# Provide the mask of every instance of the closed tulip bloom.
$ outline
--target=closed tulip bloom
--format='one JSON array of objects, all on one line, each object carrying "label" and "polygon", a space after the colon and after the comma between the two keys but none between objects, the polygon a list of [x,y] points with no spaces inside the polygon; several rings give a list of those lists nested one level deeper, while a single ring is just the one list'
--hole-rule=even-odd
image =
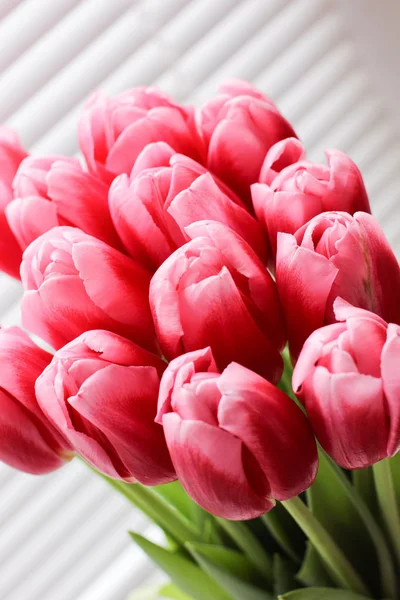
[{"label": "closed tulip bloom", "polygon": [[293,389],[305,406],[313,428],[319,441],[328,454],[341,466],[347,469],[357,469],[367,467],[385,458],[393,456],[400,450],[400,407],[399,403],[400,383],[398,372],[400,361],[400,327],[396,324],[388,324],[374,313],[354,307],[341,299],[337,299],[334,305],[336,318],[342,322],[326,326],[314,332],[306,341],[295,368],[293,376]]},{"label": "closed tulip bloom", "polygon": [[176,478],[166,445],[162,427],[155,423],[160,378],[165,366],[162,360],[122,337],[108,331],[88,331],[57,351],[51,363],[37,380],[36,391],[39,404],[48,418],[70,443],[74,450],[98,470],[110,477],[131,482],[139,481],[147,486],[169,482]]},{"label": "closed tulip bloom", "polygon": [[19,244],[11,230],[6,217],[5,211],[8,204],[12,201],[13,197],[12,183],[21,161],[28,155],[22,147],[16,134],[11,130],[5,127],[0,127],[0,270],[15,278],[19,279],[19,271],[22,258],[22,251]]},{"label": "closed tulip bloom", "polygon": [[157,348],[148,299],[150,274],[134,261],[103,242],[71,227],[56,227],[38,238],[25,250],[21,270],[21,276],[25,291],[21,308],[23,325],[57,349],[89,329],[104,328],[129,338],[152,350]]},{"label": "closed tulip bloom", "polygon": [[197,122],[207,147],[207,166],[247,202],[250,203],[250,185],[258,181],[260,170],[268,150],[277,142],[288,137],[295,136],[294,130],[280,113],[272,101],[248,83],[237,80],[230,80],[219,88],[220,92],[215,98],[205,103],[197,112]]},{"label": "closed tulip bloom", "polygon": [[138,87],[119,94],[111,98],[97,91],[86,103],[79,125],[79,144],[90,171],[110,183],[116,175],[123,173],[129,174],[139,154],[148,143],[163,141],[170,145],[176,152],[180,152],[202,162],[204,161],[204,147],[195,126],[193,108],[181,106],[157,89],[150,87]]},{"label": "closed tulip bloom", "polygon": [[286,342],[280,307],[275,284],[268,272],[248,244],[236,233],[221,223],[203,221],[188,226],[186,230],[189,236],[194,238],[176,251],[164,262],[152,278],[150,289],[150,302],[159,342],[164,355],[169,359],[204,346],[211,346],[218,367],[222,369],[233,361],[240,362],[274,382],[279,381],[283,367],[280,352]]},{"label": "closed tulip bloom", "polygon": [[303,344],[312,331],[335,321],[333,303],[338,295],[355,306],[376,313],[389,322],[400,323],[400,267],[377,221],[369,214],[358,212],[353,216],[343,212],[326,212],[314,218],[294,234],[279,233],[276,266],[276,279],[280,297],[284,311],[291,354],[293,359],[297,358]]},{"label": "closed tulip bloom", "polygon": [[242,520],[255,518],[273,508],[276,500],[285,500],[297,495],[310,486],[315,478],[318,460],[315,440],[307,419],[293,401],[280,390],[258,375],[239,364],[232,363],[219,375],[210,348],[182,355],[170,363],[163,376],[160,389],[157,421],[162,423],[171,457],[179,480],[189,495],[206,510],[218,516],[233,520]]},{"label": "closed tulip bloom", "polygon": [[[166,258],[177,248],[189,240],[184,228],[196,221],[210,219],[224,223],[232,228],[246,240],[264,261],[267,256],[266,241],[259,223],[252,217],[242,205],[239,199],[225,193],[225,187],[200,165],[194,161],[181,155],[175,155],[170,158],[170,165],[145,169],[132,178],[122,174],[115,180],[110,188],[109,203],[114,224],[129,254],[154,272]],[[151,154],[146,147],[146,157]],[[161,149],[154,148],[154,154]]]},{"label": "closed tulip bloom", "polygon": [[43,233],[59,225],[75,226],[117,248],[122,247],[112,222],[108,206],[108,186],[88,173],[84,172],[78,160],[59,156],[28,157],[21,163],[14,180],[13,185],[15,198],[7,207],[6,213],[9,224],[23,250],[33,241]]},{"label": "closed tulip bloom", "polygon": [[[300,158],[301,144],[296,140],[287,140],[271,148],[267,155],[261,176],[270,182],[256,184],[252,186],[252,196],[254,208],[258,218],[264,225],[267,231],[273,255],[276,254],[277,235],[279,232],[294,233],[312,218],[321,213],[328,211],[343,211],[353,215],[356,211],[370,212],[370,206],[361,174],[354,162],[344,153],[337,150],[326,150],[328,165],[315,164]],[[290,158],[295,158],[298,153],[298,160],[290,163]],[[279,166],[289,163],[278,172]],[[276,171],[276,175],[272,178],[272,171]]]},{"label": "closed tulip bloom", "polygon": [[59,468],[72,457],[72,450],[68,442],[52,425],[38,405],[35,395],[35,381],[49,363],[52,357],[49,353],[35,345],[23,331],[16,327],[0,329],[0,460],[17,469],[34,474],[44,474]]}]

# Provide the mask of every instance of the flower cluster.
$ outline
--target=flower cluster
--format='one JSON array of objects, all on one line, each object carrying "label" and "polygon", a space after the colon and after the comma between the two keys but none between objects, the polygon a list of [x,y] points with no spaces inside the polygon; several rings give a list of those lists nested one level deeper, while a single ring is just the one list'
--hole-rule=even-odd
[{"label": "flower cluster", "polygon": [[[351,159],[339,150],[326,150],[327,165],[308,162],[304,147],[272,101],[248,83],[234,80],[225,83],[216,96],[197,109],[180,105],[155,88],[136,88],[111,98],[97,93],[85,105],[79,124],[79,142],[84,161],[61,156],[29,157],[13,132],[0,128],[0,269],[23,281],[22,325],[56,350],[54,356],[40,348],[19,328],[0,329],[0,459],[31,474],[52,471],[77,454],[108,477],[155,486],[178,479],[191,497],[209,512],[230,519],[250,519],[268,511],[276,501],[292,498],[311,486],[318,467],[316,439],[336,462],[347,469],[365,467],[396,453],[400,446],[400,380],[396,366],[400,358],[400,268],[379,226],[372,216],[361,174]],[[287,342],[295,369],[292,385],[307,414],[278,387],[283,371],[282,352]]]}]

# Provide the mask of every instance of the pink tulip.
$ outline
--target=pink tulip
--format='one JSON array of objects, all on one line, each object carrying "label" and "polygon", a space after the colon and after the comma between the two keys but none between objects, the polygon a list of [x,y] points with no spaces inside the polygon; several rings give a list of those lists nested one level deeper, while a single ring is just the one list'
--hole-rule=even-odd
[{"label": "pink tulip", "polygon": [[297,358],[303,344],[312,331],[326,324],[334,322],[333,302],[338,295],[355,306],[369,310],[379,315],[388,321],[400,323],[400,269],[396,259],[380,227],[374,218],[367,213],[357,212],[353,217],[343,212],[328,212],[317,216],[294,234],[278,233],[278,245],[276,267],[276,278],[280,297],[285,315],[291,353],[293,358]]},{"label": "pink tulip", "polygon": [[74,450],[98,470],[110,477],[130,481],[138,481],[149,486],[169,482],[176,478],[166,445],[162,427],[154,422],[156,414],[160,378],[165,366],[162,360],[116,334],[102,330],[87,332],[57,351],[51,363],[37,380],[36,393],[41,408],[57,429],[68,439]]},{"label": "pink tulip", "polygon": [[37,403],[34,388],[36,379],[51,360],[51,355],[35,345],[23,331],[16,327],[0,329],[0,460],[19,470],[35,474],[43,474],[61,467],[72,455],[71,447],[48,420]]},{"label": "pink tulip", "polygon": [[24,327],[37,334],[55,348],[59,348],[88,329],[103,328],[121,334],[151,350],[156,348],[155,337],[148,300],[150,274],[132,260],[106,244],[74,228],[68,227],[56,227],[38,238],[25,250],[21,270],[21,276],[25,291],[22,303],[22,320]]},{"label": "pink tulip", "polygon": [[108,205],[108,186],[88,173],[84,172],[78,160],[59,156],[29,157],[22,161],[15,177],[13,185],[15,199],[7,207],[6,213],[9,224],[20,245],[24,249],[41,234],[59,225],[70,225],[75,226],[119,249],[122,247],[111,220]]},{"label": "pink tulip", "polygon": [[159,342],[164,355],[169,359],[204,346],[211,346],[218,366],[221,370],[232,361],[236,361],[258,372],[273,382],[279,381],[282,371],[282,360],[279,353],[285,342],[285,335],[281,317],[281,311],[275,284],[268,272],[250,247],[237,233],[220,223],[209,221],[201,221],[188,226],[186,231],[192,240],[174,252],[161,266],[153,277],[150,287],[150,302]]},{"label": "pink tulip", "polygon": [[299,408],[280,390],[258,375],[238,364],[232,362],[219,376],[210,348],[183,355],[170,363],[163,376],[160,389],[157,421],[163,425],[168,447],[178,478],[189,495],[206,510],[221,517],[233,520],[242,520],[255,518],[273,508],[275,499],[284,500],[295,496],[310,486],[315,478],[317,467],[316,443],[309,423]]},{"label": "pink tulip", "polygon": [[208,149],[207,165],[210,170],[217,175],[247,202],[250,204],[250,185],[258,181],[260,170],[267,152],[273,144],[285,138],[295,136],[293,129],[280,113],[274,103],[255,88],[248,83],[237,80],[227,82],[220,87],[220,94],[215,98],[205,103],[199,110],[197,114],[198,127],[202,134]]},{"label": "pink tulip", "polygon": [[[194,161],[181,155],[172,155],[169,161],[170,165],[145,169],[132,178],[122,175],[115,179],[110,189],[109,202],[113,221],[121,239],[130,255],[154,272],[174,250],[185,243],[189,238],[185,231],[186,227],[196,221],[210,219],[224,223],[233,229],[247,241],[262,259],[266,261],[267,251],[266,242],[259,224],[243,207],[239,199],[225,194],[225,187],[200,165]],[[161,145],[154,144],[152,148],[148,145],[136,163],[147,164],[158,155],[163,162],[167,155],[160,153]]]},{"label": "pink tulip", "polygon": [[139,154],[148,143],[163,141],[170,145],[176,152],[180,152],[202,162],[204,161],[204,147],[194,124],[194,112],[192,108],[180,106],[156,88],[137,87],[110,98],[101,93],[95,93],[86,104],[79,125],[79,142],[90,171],[110,183],[115,176],[124,173],[129,174]]},{"label": "pink tulip", "polygon": [[345,211],[352,215],[357,211],[370,212],[370,206],[360,171],[347,155],[337,150],[326,150],[328,165],[314,164],[301,159],[302,145],[298,140],[289,139],[273,146],[267,155],[260,177],[267,182],[252,185],[252,196],[254,208],[258,218],[264,225],[267,230],[273,255],[275,256],[278,232],[294,233],[312,218],[324,211]]},{"label": "pink tulip", "polygon": [[393,323],[388,325],[383,319],[371,312],[356,308],[339,298],[334,303],[336,318],[341,322],[318,329],[306,341],[293,373],[293,388],[306,407],[311,424],[319,441],[328,454],[341,466],[347,469],[357,469],[367,467],[385,458],[393,456],[400,450],[400,383],[398,372],[400,361],[400,327]]},{"label": "pink tulip", "polygon": [[5,127],[0,127],[0,269],[13,277],[19,279],[19,271],[22,258],[22,251],[9,226],[5,213],[6,207],[13,200],[12,182],[19,165],[27,154],[22,147],[16,134],[11,130]]}]

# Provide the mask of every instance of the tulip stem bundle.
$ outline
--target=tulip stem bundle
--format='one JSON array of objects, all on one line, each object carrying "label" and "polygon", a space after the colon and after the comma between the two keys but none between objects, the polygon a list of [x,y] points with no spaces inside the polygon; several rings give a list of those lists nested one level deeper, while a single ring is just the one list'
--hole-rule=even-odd
[{"label": "tulip stem bundle", "polygon": [[373,470],[378,501],[387,534],[392,543],[397,559],[398,567],[400,571],[400,512],[395,493],[389,459],[385,459],[372,466]]}]

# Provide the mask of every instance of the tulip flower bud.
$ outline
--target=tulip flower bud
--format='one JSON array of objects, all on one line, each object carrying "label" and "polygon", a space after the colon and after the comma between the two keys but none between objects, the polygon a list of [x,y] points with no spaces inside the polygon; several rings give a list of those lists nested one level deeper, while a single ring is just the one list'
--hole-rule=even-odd
[{"label": "tulip flower bud", "polygon": [[395,324],[388,324],[374,313],[354,307],[338,297],[334,304],[336,317],[340,323],[329,325],[315,331],[307,340],[300,355],[293,374],[293,389],[304,404],[316,436],[327,453],[341,466],[347,469],[357,469],[367,467],[398,452],[400,448],[400,383],[398,375],[398,367],[400,363],[400,327]]},{"label": "tulip flower bud", "polygon": [[205,346],[211,346],[218,366],[221,370],[233,361],[237,361],[261,374],[274,383],[279,381],[283,367],[280,354],[285,342],[285,334],[282,322],[280,305],[275,284],[268,272],[250,247],[237,233],[220,223],[202,220],[187,227],[186,231],[192,240],[174,252],[161,266],[153,277],[150,287],[150,303],[161,349],[169,360],[181,354]]},{"label": "tulip flower bud", "polygon": [[61,467],[72,455],[72,450],[67,440],[63,438],[48,420],[36,401],[34,385],[37,378],[52,359],[51,355],[34,344],[24,332],[16,327],[0,329],[0,460],[17,469],[34,474],[44,474]]},{"label": "tulip flower bud", "polygon": [[5,127],[0,127],[0,269],[13,277],[19,279],[19,271],[22,258],[22,252],[20,246],[11,230],[6,217],[5,211],[7,206],[13,199],[12,182],[19,165],[27,155],[20,143],[16,134],[11,130]]},{"label": "tulip flower bud", "polygon": [[79,125],[78,131],[80,148],[86,160],[90,172],[110,183],[118,175],[124,173],[129,174],[139,154],[148,143],[163,141],[170,145],[176,152],[180,152],[204,163],[204,147],[194,124],[194,112],[192,108],[180,106],[165,94],[155,88],[137,87],[110,98],[97,92],[91,96],[85,106]]},{"label": "tulip flower bud", "polygon": [[357,212],[353,217],[343,212],[327,212],[315,217],[293,235],[282,233],[278,233],[278,247],[276,265],[276,280],[286,320],[287,330],[292,358],[297,358],[303,344],[312,331],[335,321],[333,302],[338,295],[355,306],[369,310],[379,315],[389,322],[400,323],[400,269],[396,259],[380,227],[374,218],[368,214]]},{"label": "tulip flower bud", "polygon": [[[185,231],[185,227],[196,221],[210,219],[224,223],[241,235],[253,248],[262,259],[266,260],[267,250],[265,237],[258,222],[243,207],[240,200],[230,192],[225,194],[226,186],[217,180],[200,165],[192,160],[180,155],[173,155],[170,160],[170,165],[147,169],[130,179],[125,174],[118,177],[111,186],[109,197],[110,209],[115,226],[129,254],[154,272],[174,250],[185,243],[189,238]],[[160,148],[151,152],[147,146],[145,150],[147,162]],[[144,159],[139,158],[137,162],[144,163]],[[165,153],[160,158],[164,160]]]},{"label": "tulip flower bud", "polygon": [[168,447],[178,478],[189,495],[206,510],[218,516],[233,520],[253,519],[274,507],[274,499],[285,500],[295,496],[310,486],[316,474],[318,460],[315,440],[310,426],[305,416],[292,400],[269,382],[239,364],[232,363],[219,375],[209,347],[179,357],[170,363],[163,376],[160,389],[157,421],[163,425]]},{"label": "tulip flower bud", "polygon": [[177,479],[166,446],[162,427],[155,422],[160,378],[165,366],[162,360],[129,341],[109,331],[89,331],[57,351],[51,363],[37,380],[36,391],[39,404],[49,419],[68,440],[76,451],[95,468],[110,477],[131,482],[138,481],[147,485],[156,485]]},{"label": "tulip flower bud", "polygon": [[38,238],[24,252],[21,273],[22,280],[25,290],[21,308],[23,325],[57,349],[89,329],[104,328],[134,340],[150,350],[157,348],[148,299],[150,274],[132,260],[99,240],[71,227],[56,227]]},{"label": "tulip flower bud", "polygon": [[250,185],[258,181],[260,170],[267,152],[273,144],[285,138],[295,136],[293,129],[280,113],[272,101],[248,83],[238,80],[230,80],[220,87],[220,94],[215,98],[207,102],[198,110],[197,117],[198,126],[208,147],[207,162],[208,168],[225,182],[245,201],[250,204]]},{"label": "tulip flower bud", "polygon": [[88,173],[84,172],[78,160],[59,156],[50,156],[46,157],[29,157],[23,160],[16,174],[13,184],[15,198],[7,207],[6,213],[9,224],[23,251],[33,241],[43,233],[59,225],[70,225],[75,226],[117,248],[122,247],[111,220],[108,205],[108,186]]},{"label": "tulip flower bud", "polygon": [[[252,186],[252,196],[254,208],[258,218],[267,229],[272,252],[275,257],[276,252],[277,236],[279,232],[294,233],[315,216],[327,211],[345,211],[352,215],[358,211],[371,212],[367,195],[361,174],[354,162],[345,154],[337,150],[326,150],[328,165],[314,164],[301,159],[302,144],[297,140],[289,139],[272,147],[266,157],[261,176],[269,180],[268,185],[261,183]],[[290,158],[299,159],[290,164]],[[288,164],[278,172],[279,167]]]}]

